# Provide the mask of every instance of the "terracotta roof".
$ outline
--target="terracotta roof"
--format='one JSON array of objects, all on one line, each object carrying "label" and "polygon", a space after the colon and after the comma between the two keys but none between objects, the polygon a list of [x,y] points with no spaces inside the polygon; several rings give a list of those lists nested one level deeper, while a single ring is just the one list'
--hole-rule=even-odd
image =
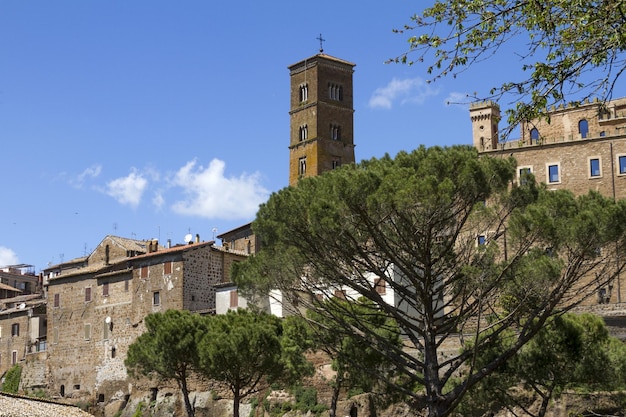
[{"label": "terracotta roof", "polygon": [[0,290],[14,291],[17,292],[21,293],[23,291],[6,284],[0,283]]}]

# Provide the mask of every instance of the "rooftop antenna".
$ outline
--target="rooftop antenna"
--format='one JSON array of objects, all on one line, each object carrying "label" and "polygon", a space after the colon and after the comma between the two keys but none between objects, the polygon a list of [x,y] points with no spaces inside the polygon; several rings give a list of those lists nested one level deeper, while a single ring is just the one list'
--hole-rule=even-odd
[{"label": "rooftop antenna", "polygon": [[213,234],[213,240],[215,240],[216,234],[218,230],[215,226],[212,230]]},{"label": "rooftop antenna", "polygon": [[322,53],[323,53],[323,42],[326,40],[324,39],[323,38],[321,32],[318,38],[315,39],[319,40],[320,44],[320,47],[319,52]]}]

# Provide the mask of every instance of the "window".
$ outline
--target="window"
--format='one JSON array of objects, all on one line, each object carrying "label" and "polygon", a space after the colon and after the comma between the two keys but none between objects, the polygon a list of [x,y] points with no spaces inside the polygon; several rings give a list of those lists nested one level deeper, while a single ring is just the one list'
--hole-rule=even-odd
[{"label": "window", "polygon": [[15,365],[17,362],[17,351],[13,350],[15,351],[12,351],[12,365]]},{"label": "window", "polygon": [[172,261],[166,261],[164,264],[164,274],[166,274],[167,275],[172,273]]},{"label": "window", "polygon": [[578,125],[580,136],[581,134],[581,138],[587,138],[588,134],[588,123],[586,119],[581,119],[583,120],[580,120]]},{"label": "window", "polygon": [[591,177],[600,177],[601,175],[601,168],[600,159],[598,158],[590,158],[589,161],[589,170],[590,168],[589,175]]},{"label": "window", "polygon": [[60,294],[56,293],[58,294],[54,294],[54,301],[53,303],[54,307],[59,307],[60,305]]},{"label": "window", "polygon": [[159,306],[161,302],[160,299],[160,293],[159,291],[155,291],[153,294],[153,305],[155,306]]},{"label": "window", "polygon": [[332,83],[328,83],[329,94],[329,98],[333,100],[342,101],[343,99],[343,87],[340,85]]},{"label": "window", "polygon": [[600,137],[604,137],[606,136],[606,132],[605,131],[601,131],[599,134]]},{"label": "window", "polygon": [[299,158],[299,170],[298,172],[299,176],[304,176],[306,173],[306,157],[301,157],[303,158]]},{"label": "window", "polygon": [[108,297],[109,295],[109,282],[104,282],[102,286],[102,293],[104,297]]},{"label": "window", "polygon": [[304,84],[299,86],[299,96],[300,102],[303,102],[308,100],[308,84]]},{"label": "window", "polygon": [[308,126],[306,125],[302,125],[304,126],[300,126],[299,131],[299,137],[300,141],[304,141],[308,139]]},{"label": "window", "polygon": [[89,324],[84,324],[84,340],[90,340],[91,336],[91,325]]},{"label": "window", "polygon": [[142,266],[140,272],[140,277],[143,278],[147,278],[148,276],[148,267],[144,266]]},{"label": "window", "polygon": [[91,300],[91,287],[86,287],[85,290],[85,302],[90,302]]},{"label": "window", "polygon": [[13,323],[12,326],[12,336],[16,337],[19,336],[19,323]]},{"label": "window", "polygon": [[129,286],[130,280],[128,279],[127,278],[124,282],[124,291],[127,292],[129,291]]},{"label": "window", "polygon": [[238,306],[238,294],[237,290],[234,290],[230,292],[230,308],[237,308]]},{"label": "window", "polygon": [[340,160],[336,159],[333,159],[331,163],[331,168],[334,169],[338,168],[341,164]]},{"label": "window", "polygon": [[332,140],[341,140],[341,127],[338,125],[334,125],[333,123],[330,127],[330,136]]},{"label": "window", "polygon": [[532,128],[530,132],[530,136],[531,144],[537,144],[539,140],[539,133],[537,129],[538,128]]},{"label": "window", "polygon": [[622,156],[618,156],[618,160],[619,172],[620,176],[622,174],[626,174],[626,155],[620,155]]},{"label": "window", "polygon": [[548,165],[547,169],[548,173],[548,183],[559,183],[560,181],[559,165],[557,164],[550,164],[552,165]]},{"label": "window", "polygon": [[532,174],[532,167],[524,166],[526,167],[518,167],[518,181],[520,185],[525,185],[528,181],[528,176]]},{"label": "window", "polygon": [[382,278],[376,278],[374,282],[374,286],[375,290],[378,294],[382,295],[386,294],[386,281]]},{"label": "window", "polygon": [[477,244],[478,246],[482,246],[486,244],[486,236],[484,235],[481,235],[477,236]]}]

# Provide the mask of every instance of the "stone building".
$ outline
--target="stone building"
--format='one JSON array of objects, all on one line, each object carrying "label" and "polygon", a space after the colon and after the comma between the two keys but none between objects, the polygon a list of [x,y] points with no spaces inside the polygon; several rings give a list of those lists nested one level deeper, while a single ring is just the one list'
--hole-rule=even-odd
[{"label": "stone building", "polygon": [[214,246],[214,241],[202,242],[196,234],[196,239],[185,244],[163,247],[156,241],[140,241],[108,235],[89,256],[44,269],[44,283],[47,289],[48,305],[48,343],[47,358],[49,391],[54,395],[76,398],[89,398],[105,401],[129,394],[130,387],[124,363],[128,347],[146,329],[142,319],[148,314],[173,309],[183,309],[202,314],[215,314],[218,287],[228,282],[231,266],[246,256]]},{"label": "stone building", "polygon": [[290,108],[289,185],[295,185],[300,178],[318,175],[342,165],[354,162],[353,96],[352,79],[355,64],[327,55],[320,51],[320,53],[289,66],[290,74]]},{"label": "stone building", "polygon": [[[543,120],[533,120],[522,123],[520,127],[520,139],[501,141],[498,132],[498,122],[500,118],[500,109],[495,102],[479,102],[470,106],[470,116],[472,125],[473,143],[481,155],[493,157],[514,157],[517,162],[517,181],[523,181],[522,174],[531,172],[539,183],[545,183],[550,190],[567,189],[578,195],[594,190],[606,196],[616,199],[626,198],[626,97],[604,103],[598,101],[582,103],[578,106],[552,108],[549,114],[550,122]],[[621,277],[612,284],[600,290],[597,298],[587,303],[621,303],[626,301],[626,281]]]}]

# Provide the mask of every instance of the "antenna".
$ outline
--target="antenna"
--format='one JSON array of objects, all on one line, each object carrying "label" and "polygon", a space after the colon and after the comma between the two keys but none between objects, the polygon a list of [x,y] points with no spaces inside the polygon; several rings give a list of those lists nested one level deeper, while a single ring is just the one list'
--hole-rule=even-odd
[{"label": "antenna", "polygon": [[218,230],[218,229],[214,227],[212,230],[213,234],[213,240],[215,240],[216,234]]}]

